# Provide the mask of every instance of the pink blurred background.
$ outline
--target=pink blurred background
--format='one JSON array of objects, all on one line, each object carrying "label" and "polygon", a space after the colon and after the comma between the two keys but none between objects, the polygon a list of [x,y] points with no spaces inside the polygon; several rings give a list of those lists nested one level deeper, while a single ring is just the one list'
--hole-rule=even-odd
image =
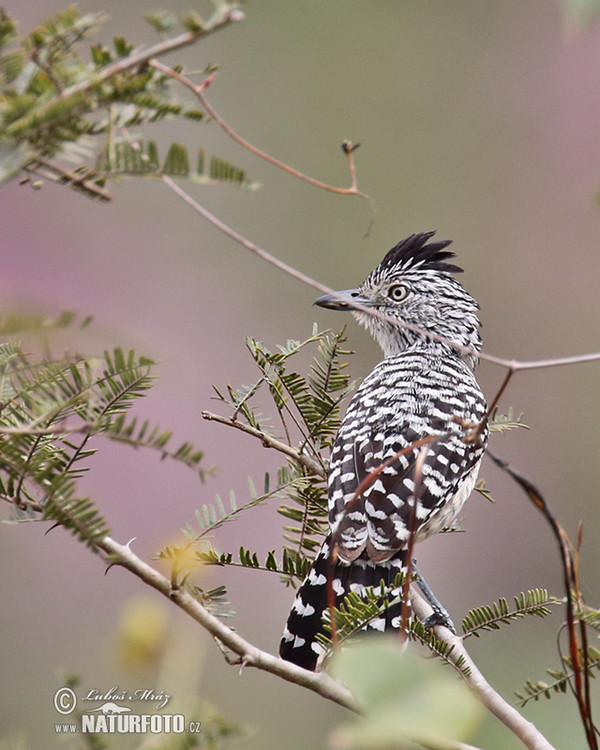
[{"label": "pink blurred background", "polygon": [[[412,0],[390,3],[255,0],[243,7],[247,19],[168,59],[198,70],[217,62],[220,71],[208,97],[224,118],[249,141],[310,175],[343,186],[348,180],[341,140],[362,142],[356,154],[359,187],[374,198],[375,216],[366,201],[324,193],[273,169],[227,139],[214,124],[164,124],[147,133],[164,146],[173,139],[230,158],[263,185],[256,193],[187,185],[194,197],[244,235],[287,262],[335,288],[356,285],[396,241],[414,231],[437,229],[440,237],[454,239],[466,286],[480,302],[486,352],[525,360],[599,351],[600,213],[595,199],[600,181],[600,26],[569,35],[557,4],[548,1]],[[278,457],[231,430],[201,421],[201,410],[223,411],[212,399],[212,385],[251,383],[255,374],[243,340],[249,334],[270,344],[307,337],[315,320],[323,328],[349,324],[352,376],[364,377],[380,354],[365,332],[340,316],[310,306],[317,293],[258,260],[211,227],[156,180],[125,180],[113,186],[113,203],[102,206],[52,184],[37,193],[15,181],[1,188],[0,294],[3,312],[25,307],[51,316],[66,309],[94,316],[95,324],[76,342],[91,352],[119,344],[160,360],[160,382],[135,411],[206,450],[205,465],[220,469],[204,486],[189,471],[146,454],[103,443],[83,486],[107,517],[117,541],[135,538],[134,549],[147,560],[194,516],[195,509],[234,488],[240,503],[247,497],[247,475],[260,487],[265,470],[275,471]],[[46,525],[0,526],[3,567],[0,720],[3,733],[24,737],[25,747],[64,747],[54,732],[53,694],[68,673],[77,673],[84,687],[148,687],[168,690],[181,701],[195,695],[255,730],[240,745],[253,749],[326,747],[328,731],[346,717],[343,711],[297,688],[260,673],[228,667],[208,637],[122,570],[103,571],[102,563],[60,529],[45,536]],[[598,605],[600,450],[599,363],[517,374],[503,399],[532,428],[494,437],[492,447],[536,482],[571,536],[583,519],[582,587],[590,603]],[[539,586],[562,595],[557,550],[546,525],[515,486],[488,462],[482,474],[497,503],[474,496],[466,508],[465,532],[429,541],[418,550],[419,568],[458,622],[470,607]],[[558,666],[555,637],[562,619],[559,610],[547,621],[527,621],[468,643],[481,668],[509,699],[527,678],[544,679],[546,666]],[[275,577],[249,571],[217,570],[207,573],[206,585],[225,583],[238,610],[234,627],[260,647],[274,652],[293,596]],[[164,624],[169,658],[157,659],[155,671],[136,672],[119,660],[119,631],[139,596]],[[234,551],[250,538],[263,554],[275,545],[281,525],[275,502],[218,531],[214,541],[220,551]],[[155,5],[92,0],[78,4],[83,11],[110,13],[102,41],[122,32],[137,45],[155,42],[154,32],[140,18]],[[525,712],[559,748],[583,745],[571,696],[531,705]],[[7,3],[23,33],[64,4],[47,0],[33,4]],[[471,741],[492,750],[521,746],[491,719]],[[502,369],[483,363],[478,376],[490,400],[503,379]],[[111,747],[129,747],[133,739],[118,736]]]}]

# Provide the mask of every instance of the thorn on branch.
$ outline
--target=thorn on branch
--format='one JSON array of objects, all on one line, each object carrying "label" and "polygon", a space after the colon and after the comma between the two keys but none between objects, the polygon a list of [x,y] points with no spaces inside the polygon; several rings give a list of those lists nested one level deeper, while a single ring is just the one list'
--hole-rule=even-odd
[{"label": "thorn on branch", "polygon": [[240,666],[239,673],[240,677],[242,673],[244,668],[249,662],[246,656],[244,656],[239,660]]}]

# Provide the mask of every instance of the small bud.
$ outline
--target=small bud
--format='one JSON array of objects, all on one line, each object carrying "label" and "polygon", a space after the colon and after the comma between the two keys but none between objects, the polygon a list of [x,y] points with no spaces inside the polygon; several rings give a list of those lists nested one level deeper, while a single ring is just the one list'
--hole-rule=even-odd
[{"label": "small bud", "polygon": [[358,148],[359,148],[360,144],[360,143],[353,144],[352,142],[348,140],[344,140],[342,143],[341,147],[344,152],[344,153],[349,154],[351,153]]}]

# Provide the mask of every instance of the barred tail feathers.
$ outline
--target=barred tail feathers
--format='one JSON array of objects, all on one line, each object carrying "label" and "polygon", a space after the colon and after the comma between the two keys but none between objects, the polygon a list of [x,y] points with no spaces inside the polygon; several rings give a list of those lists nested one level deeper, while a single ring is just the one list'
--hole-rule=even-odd
[{"label": "barred tail feathers", "polygon": [[[375,563],[363,555],[349,564],[338,560],[332,567],[329,561],[329,548],[330,536],[325,541],[295,598],[280,644],[280,657],[310,670],[315,670],[324,650],[317,640],[317,636],[322,630],[322,617],[328,606],[327,580],[329,575],[335,596],[335,605],[339,606],[344,597],[351,591],[361,596],[367,587],[379,588],[382,580],[387,588],[392,586],[398,574],[405,571],[405,550],[400,551],[388,561]],[[380,631],[399,627],[400,605],[396,604],[390,607],[379,617],[369,623],[367,628]],[[385,594],[390,600],[396,598],[400,592],[392,587]]]}]

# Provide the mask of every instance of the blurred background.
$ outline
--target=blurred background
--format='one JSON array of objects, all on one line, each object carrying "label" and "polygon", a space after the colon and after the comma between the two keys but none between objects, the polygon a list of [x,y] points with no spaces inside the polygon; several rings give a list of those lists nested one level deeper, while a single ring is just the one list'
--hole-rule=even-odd
[{"label": "blurred background", "polygon": [[[342,139],[362,143],[355,155],[359,186],[374,202],[322,192],[272,168],[232,142],[213,124],[163,124],[146,134],[164,145],[174,139],[231,159],[263,186],[256,192],[185,185],[196,198],[236,230],[281,259],[336,289],[357,285],[395,242],[415,231],[437,229],[439,238],[453,238],[467,289],[480,301],[486,352],[523,360],[599,351],[600,212],[595,198],[600,182],[600,24],[575,34],[558,3],[547,0],[405,0],[401,2],[255,0],[243,6],[246,19],[165,60],[192,69],[220,65],[208,98],[224,118],[250,142],[312,176],[343,187],[349,180]],[[156,456],[103,444],[82,487],[95,499],[119,542],[135,537],[134,550],[147,561],[193,517],[195,509],[234,488],[239,503],[246,499],[249,474],[260,487],[264,472],[277,469],[278,457],[228,428],[201,421],[202,409],[218,410],[210,385],[252,383],[255,375],[243,338],[249,334],[271,345],[309,336],[313,323],[337,329],[347,322],[353,378],[362,378],[378,360],[379,350],[362,329],[332,312],[310,307],[317,293],[259,260],[210,226],[158,181],[125,180],[113,186],[114,201],[104,206],[52,184],[37,192],[15,181],[1,188],[0,295],[2,310],[26,309],[52,316],[65,309],[94,316],[94,324],[75,344],[91,352],[119,344],[160,360],[158,384],[136,408],[136,413],[175,431],[175,441],[189,440],[206,451],[205,464],[219,469],[204,485],[186,468],[159,462]],[[110,570],[61,529],[45,535],[46,525],[0,526],[3,575],[1,579],[0,722],[2,734],[26,748],[66,746],[54,730],[53,695],[71,673],[79,676],[82,689],[147,688],[169,692],[180,707],[223,712],[247,732],[237,746],[265,750],[327,747],[328,732],[348,717],[342,709],[265,674],[229,667],[209,637],[124,570]],[[572,538],[583,519],[582,586],[589,603],[598,606],[600,451],[599,363],[517,373],[501,402],[503,411],[511,405],[531,428],[493,436],[492,447],[537,484]],[[473,495],[465,510],[465,533],[431,539],[417,550],[420,570],[458,623],[470,607],[539,586],[562,596],[558,554],[546,523],[516,487],[488,460],[482,474],[497,503]],[[527,678],[544,680],[546,667],[559,667],[556,639],[563,618],[559,608],[550,619],[517,623],[467,644],[483,672],[510,701]],[[237,609],[235,628],[260,647],[274,653],[294,594],[274,577],[247,570],[208,570],[203,585],[226,584]],[[80,9],[111,15],[100,36],[106,44],[117,33],[139,46],[157,41],[142,15],[157,8],[145,0],[83,0]],[[280,539],[281,521],[274,502],[219,530],[213,542],[220,551],[234,551],[251,537],[264,554]],[[524,709],[557,748],[584,746],[573,701],[567,694]],[[64,5],[60,0],[6,4],[24,33]],[[471,741],[489,750],[518,748],[521,744],[490,718]],[[478,376],[490,401],[504,376],[503,369],[483,363]],[[110,747],[129,747],[135,738],[114,736]],[[188,7],[173,0],[161,5],[180,12]]]}]

